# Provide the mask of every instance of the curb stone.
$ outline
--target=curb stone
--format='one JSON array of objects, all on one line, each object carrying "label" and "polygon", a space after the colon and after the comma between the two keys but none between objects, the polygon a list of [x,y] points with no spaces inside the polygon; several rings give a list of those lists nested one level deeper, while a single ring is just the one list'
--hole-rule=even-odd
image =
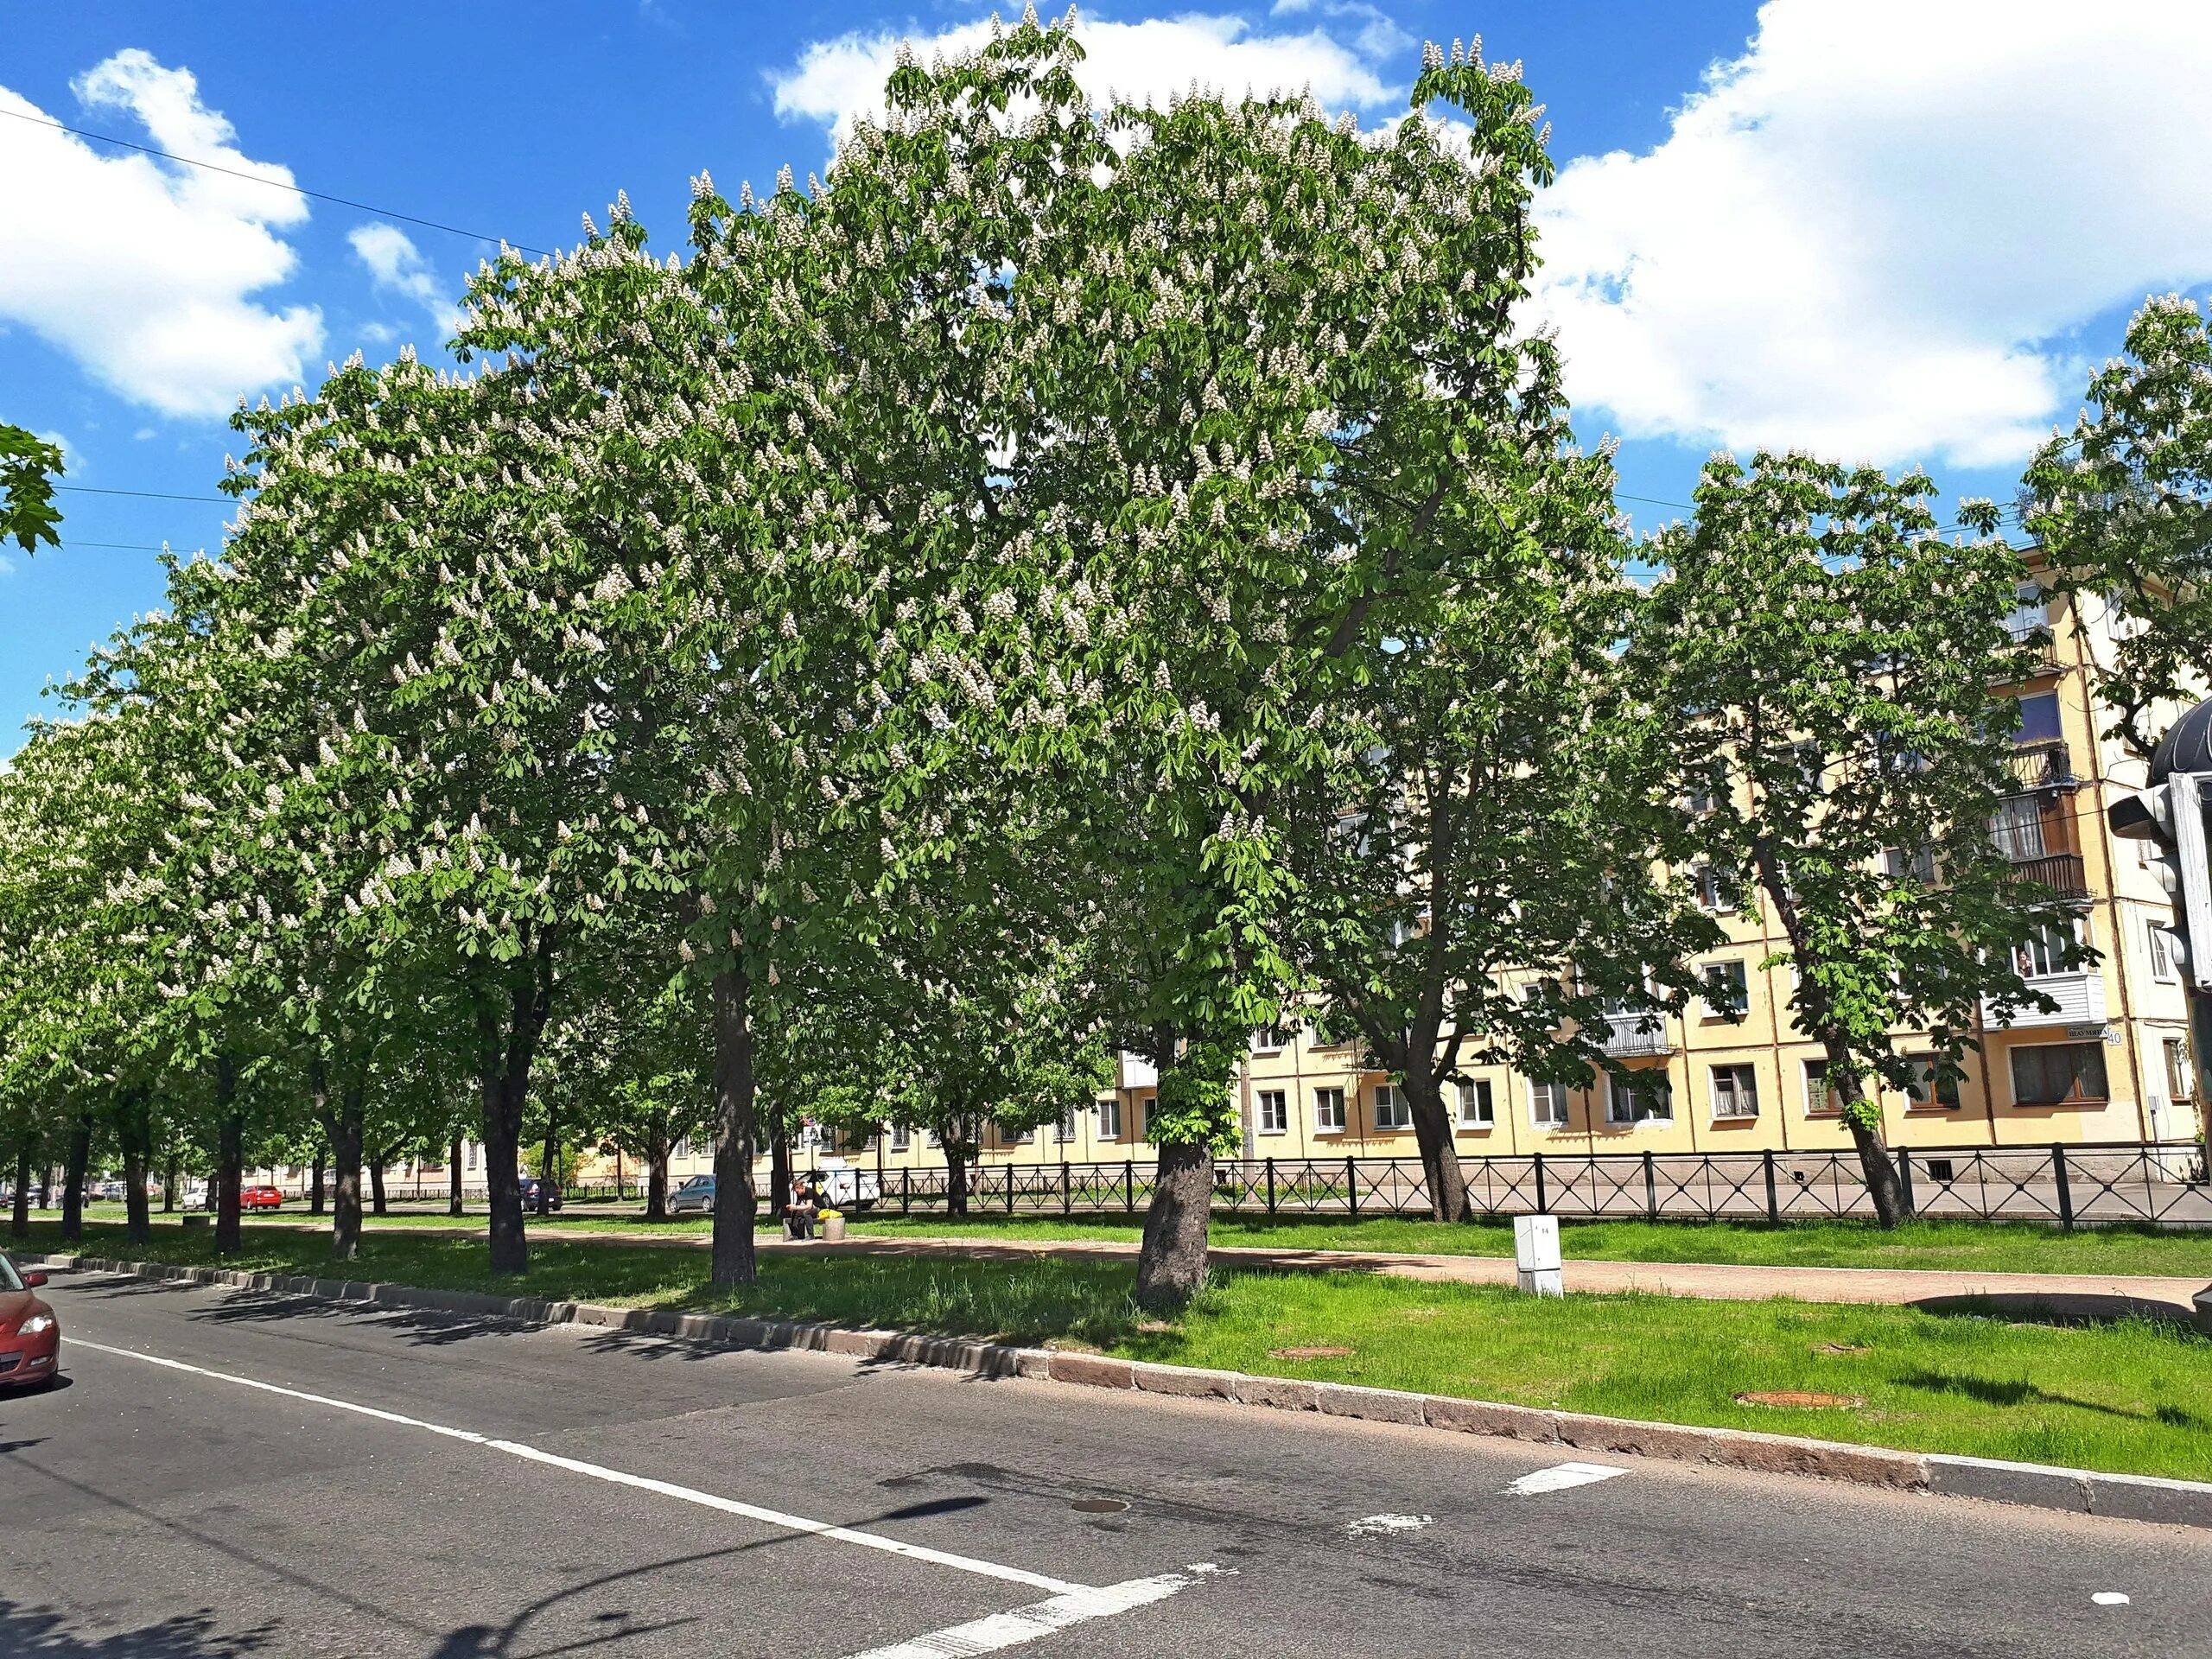
[{"label": "curb stone", "polygon": [[1068,1350],[1026,1349],[968,1338],[477,1294],[134,1262],[55,1253],[16,1255],[18,1263],[362,1303],[677,1338],[751,1348],[813,1351],[996,1377],[1016,1376],[1078,1386],[1206,1399],[1226,1404],[1301,1412],[1770,1473],[1818,1477],[1860,1485],[1972,1498],[2072,1513],[2212,1529],[2212,1484],[1939,1453],[1924,1453],[1755,1432],[1643,1421],[1390,1389],[1154,1363]]}]

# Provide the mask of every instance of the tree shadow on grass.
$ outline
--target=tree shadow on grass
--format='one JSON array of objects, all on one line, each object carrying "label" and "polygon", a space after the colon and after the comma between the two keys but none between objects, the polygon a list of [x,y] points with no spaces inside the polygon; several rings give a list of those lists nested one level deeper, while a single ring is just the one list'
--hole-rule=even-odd
[{"label": "tree shadow on grass", "polygon": [[20,1659],[236,1659],[266,1649],[274,1638],[269,1624],[228,1634],[218,1633],[211,1611],[180,1615],[136,1630],[102,1633],[74,1631],[65,1628],[64,1614],[52,1608],[23,1605],[0,1596],[0,1654]]},{"label": "tree shadow on grass", "polygon": [[2003,1407],[2042,1404],[2065,1406],[2133,1421],[2153,1422],[2196,1430],[2212,1430],[2212,1421],[2170,1404],[2144,1408],[2120,1407],[2048,1390],[2024,1380],[1999,1380],[1923,1370],[1902,1374],[1896,1379],[1900,1384],[1932,1392],[1961,1395],[1983,1404]]},{"label": "tree shadow on grass", "polygon": [[2104,1325],[2133,1320],[2161,1327],[2162,1333],[2186,1337],[2196,1334],[2190,1320],[2192,1310],[2177,1303],[2119,1294],[1998,1292],[1920,1299],[1910,1305],[1937,1315],[2001,1318],[2018,1322],[2049,1325],[2060,1327]]}]

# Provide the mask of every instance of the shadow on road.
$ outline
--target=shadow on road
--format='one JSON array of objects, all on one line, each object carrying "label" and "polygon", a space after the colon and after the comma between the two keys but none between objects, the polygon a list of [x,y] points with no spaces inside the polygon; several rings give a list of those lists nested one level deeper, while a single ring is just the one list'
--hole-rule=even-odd
[{"label": "shadow on road", "polygon": [[216,1634],[213,1614],[206,1611],[176,1616],[137,1630],[104,1633],[79,1632],[65,1629],[63,1615],[54,1609],[22,1605],[0,1596],[0,1654],[20,1659],[233,1659],[265,1649],[272,1639],[269,1626],[226,1635]]},{"label": "shadow on road", "polygon": [[334,1302],[308,1296],[203,1286],[183,1281],[151,1281],[118,1275],[99,1275],[68,1282],[71,1295],[105,1301],[147,1296],[195,1294],[213,1288],[225,1293],[219,1300],[186,1310],[186,1316],[197,1323],[218,1325],[276,1319],[311,1319],[355,1325],[395,1334],[416,1345],[443,1345],[481,1337],[512,1337],[538,1328],[522,1321],[359,1302]]},{"label": "shadow on road", "polygon": [[2175,1302],[2113,1293],[1983,1292],[1968,1295],[1921,1298],[1910,1305],[1932,1313],[1999,1317],[2018,1321],[2063,1326],[2110,1323],[2134,1318],[2171,1327],[2175,1335],[2192,1334],[2192,1308]]}]

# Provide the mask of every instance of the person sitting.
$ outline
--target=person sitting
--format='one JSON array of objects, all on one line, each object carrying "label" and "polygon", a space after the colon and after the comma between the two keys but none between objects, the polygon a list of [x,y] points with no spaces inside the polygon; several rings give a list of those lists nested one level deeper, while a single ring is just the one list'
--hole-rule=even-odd
[{"label": "person sitting", "polygon": [[811,1240],[816,1219],[822,1207],[820,1196],[810,1177],[802,1174],[794,1180],[791,1201],[785,1210],[787,1236],[801,1240]]}]

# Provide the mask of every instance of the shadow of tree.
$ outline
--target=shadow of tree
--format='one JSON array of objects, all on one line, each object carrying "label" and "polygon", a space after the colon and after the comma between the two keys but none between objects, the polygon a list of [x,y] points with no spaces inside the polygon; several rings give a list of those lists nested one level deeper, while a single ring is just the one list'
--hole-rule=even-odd
[{"label": "shadow of tree", "polygon": [[2033,1403],[2058,1405],[2140,1422],[2158,1421],[2174,1427],[2212,1430],[2212,1421],[2170,1404],[2135,1409],[2050,1391],[2025,1380],[1994,1379],[1923,1370],[1901,1374],[1896,1380],[1901,1384],[1933,1392],[1961,1395],[1986,1405],[2013,1407]]},{"label": "shadow of tree", "polygon": [[265,1624],[244,1631],[218,1634],[212,1612],[205,1611],[175,1616],[136,1630],[102,1633],[75,1632],[64,1627],[64,1615],[53,1608],[22,1605],[0,1596],[0,1652],[13,1659],[233,1659],[265,1649],[274,1639],[271,1627]]}]

